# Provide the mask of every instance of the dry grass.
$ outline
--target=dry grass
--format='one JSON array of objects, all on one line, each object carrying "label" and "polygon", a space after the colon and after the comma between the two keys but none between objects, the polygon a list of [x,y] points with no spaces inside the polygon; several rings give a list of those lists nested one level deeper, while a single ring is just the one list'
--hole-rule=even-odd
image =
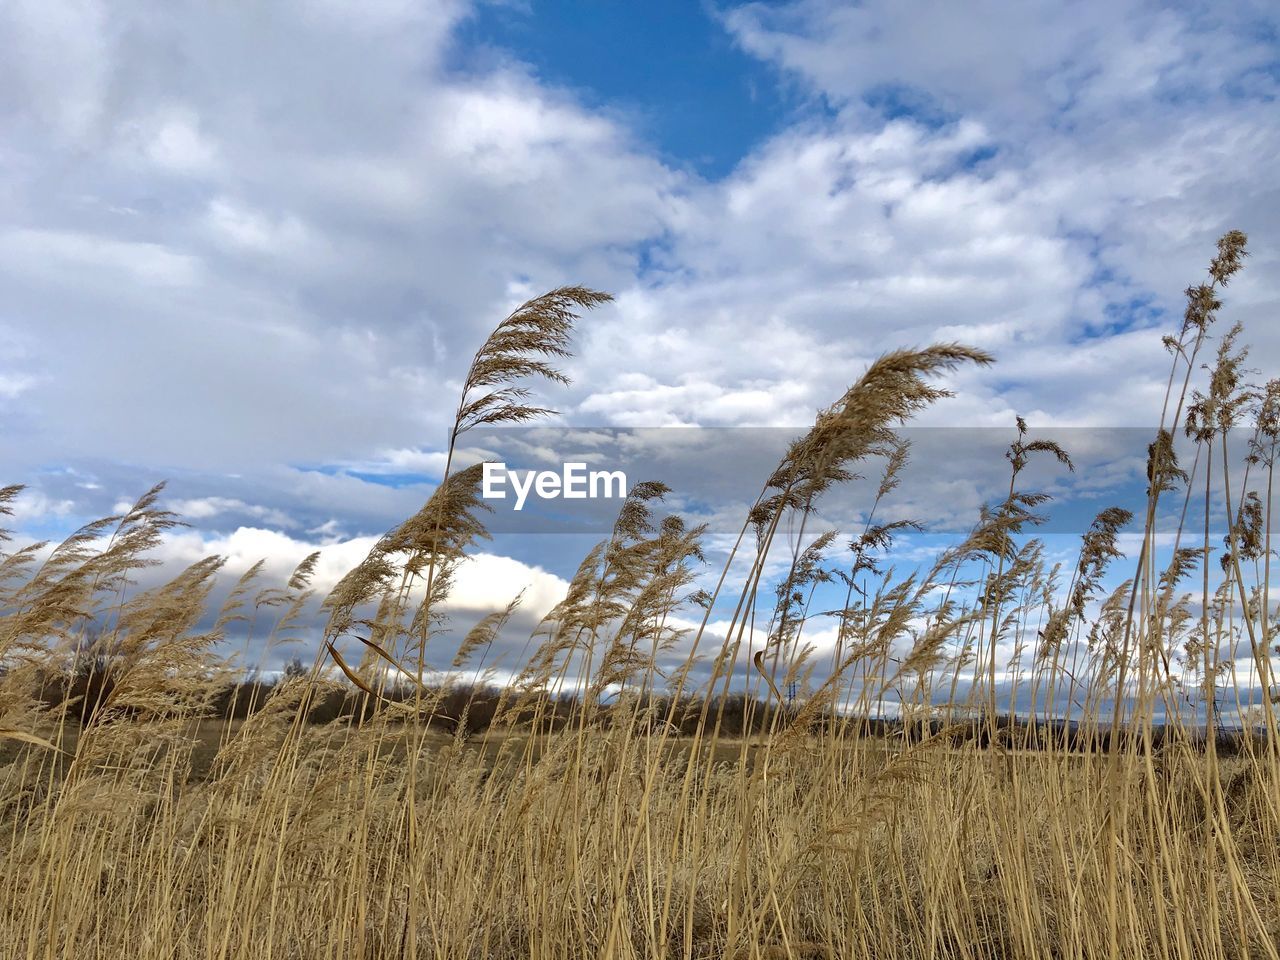
[{"label": "dry grass", "polygon": [[[1225,450],[1229,428],[1253,423],[1252,475],[1269,490],[1280,419],[1280,389],[1248,387],[1234,333],[1222,337],[1205,386],[1195,380],[1214,330],[1219,293],[1242,264],[1244,237],[1227,234],[1171,345],[1169,392],[1149,468],[1148,532],[1131,580],[1106,588],[1124,516],[1103,511],[1070,570],[1049,569],[1033,532],[1041,497],[1018,482],[1031,457],[1070,458],[1018,425],[1007,498],[983,513],[966,542],[924,569],[895,575],[880,563],[901,523],[867,522],[838,572],[803,530],[821,493],[876,460],[886,465],[880,498],[891,497],[906,452],[891,431],[940,396],[939,375],[989,356],[955,344],[885,355],[796,442],[764,486],[736,548],[748,562],[745,580],[721,579],[713,595],[690,594],[703,531],[656,515],[665,487],[641,484],[534,636],[531,654],[486,734],[446,736],[430,725],[447,692],[418,681],[431,659],[479,670],[509,612],[455,631],[442,608],[454,570],[483,531],[473,469],[450,475],[420,513],[390,532],[323,602],[327,622],[312,671],[279,684],[244,722],[209,719],[209,706],[239,666],[222,658],[226,633],[252,623],[254,645],[289,641],[310,605],[311,557],[283,587],[259,588],[252,570],[220,612],[207,609],[220,564],[214,558],[147,592],[131,586],[173,518],[150,491],[131,512],[88,527],[55,549],[23,548],[0,561],[0,943],[5,957],[272,958],[922,957],[1276,957],[1280,925],[1280,746],[1270,702],[1237,755],[1225,757],[1180,725],[1157,732],[1152,719],[1190,685],[1221,677],[1225,653],[1243,642],[1268,689],[1276,614],[1269,608],[1270,502],[1248,498]],[[577,313],[607,298],[571,287],[526,304],[497,328],[469,370],[449,448],[475,424],[529,421],[548,412],[529,401],[529,378],[557,382]],[[1064,686],[1086,707],[1085,730],[1110,737],[1110,749],[1082,751],[1054,740],[1034,745],[997,725],[1000,642],[1028,648],[1017,682],[1043,705]],[[1157,505],[1207,493],[1232,497],[1225,575],[1208,577],[1205,532],[1187,529],[1174,553],[1161,556],[1151,535]],[[869,736],[865,721],[888,690],[944,726],[965,719],[970,740],[948,729],[919,741]],[[836,578],[848,589],[835,650],[821,669],[804,638],[816,590]],[[758,737],[728,737],[723,706],[732,667],[754,661]],[[110,670],[91,707],[45,696],[49,675],[82,671],[88,636],[96,638],[89,670]],[[311,703],[335,685],[361,692],[370,718],[318,726],[302,721]],[[770,554],[791,558],[768,624],[756,620]],[[726,637],[674,629],[675,616],[712,612],[731,620]],[[571,677],[587,677],[567,723],[547,692]],[[1191,467],[1174,462],[1169,438],[1188,426],[1202,454]],[[799,710],[778,710],[777,691],[793,678],[808,690]],[[674,672],[658,670],[676,648],[689,656]],[[439,650],[446,636],[465,636],[461,649]],[[1132,712],[1109,706],[1121,689]],[[695,711],[695,736],[677,735]],[[412,696],[388,695],[407,680]]]}]

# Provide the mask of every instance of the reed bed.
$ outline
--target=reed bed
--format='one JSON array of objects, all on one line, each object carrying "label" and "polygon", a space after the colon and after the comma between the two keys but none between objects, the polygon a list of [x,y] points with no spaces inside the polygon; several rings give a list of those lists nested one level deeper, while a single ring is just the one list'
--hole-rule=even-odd
[{"label": "reed bed", "polygon": [[[1051,565],[1034,533],[1044,495],[1024,487],[1026,464],[1045,457],[1070,470],[1070,452],[1017,424],[1010,443],[1008,496],[985,509],[964,541],[910,570],[889,565],[894,540],[914,525],[877,519],[911,453],[895,430],[944,395],[946,374],[993,358],[958,343],[884,354],[798,438],[769,477],[714,588],[698,589],[705,530],[664,514],[661,482],[636,484],[609,535],[583,561],[564,598],[540,623],[514,680],[489,692],[484,725],[469,723],[467,685],[427,677],[483,678],[487,654],[510,624],[520,598],[475,624],[452,623],[447,602],[454,574],[485,533],[478,468],[452,469],[457,444],[476,426],[533,422],[549,415],[530,391],[560,382],[579,316],[609,299],[586,288],[562,288],[519,307],[492,332],[467,372],[449,441],[450,468],[434,495],[322,598],[314,594],[312,556],[282,585],[263,585],[256,566],[213,608],[223,561],[210,557],[156,587],[137,586],[174,517],[155,488],[124,514],[94,523],[59,544],[14,547],[0,561],[0,938],[3,957],[272,958],[893,958],[1276,957],[1280,947],[1280,749],[1270,691],[1277,616],[1270,602],[1271,479],[1280,432],[1280,385],[1252,383],[1239,330],[1218,324],[1222,292],[1244,263],[1245,237],[1224,235],[1204,282],[1190,287],[1182,326],[1169,334],[1169,390],[1149,452],[1146,517],[1107,507],[1081,539],[1074,564]],[[884,478],[852,540],[811,528],[824,491],[874,467]],[[237,685],[249,657],[285,642],[311,642],[315,661],[272,685]],[[1226,541],[1206,526],[1157,537],[1157,510],[1193,498],[1226,502]],[[1234,682],[1229,705],[1186,716],[1187,690],[1215,691]],[[834,650],[815,651],[804,631],[818,617],[838,624]],[[1040,724],[1009,716],[1010,683],[1030,697]],[[315,705],[337,694],[348,710],[318,724]],[[843,589],[843,608],[817,611],[814,597]],[[1195,441],[1195,463],[1178,463],[1174,437]],[[1143,534],[1135,557],[1117,547],[1123,529]],[[1023,651],[1015,673],[1003,659],[1010,643]],[[21,488],[0,490],[5,512]],[[1245,429],[1248,450],[1228,448]],[[782,555],[782,577],[764,571]]]}]

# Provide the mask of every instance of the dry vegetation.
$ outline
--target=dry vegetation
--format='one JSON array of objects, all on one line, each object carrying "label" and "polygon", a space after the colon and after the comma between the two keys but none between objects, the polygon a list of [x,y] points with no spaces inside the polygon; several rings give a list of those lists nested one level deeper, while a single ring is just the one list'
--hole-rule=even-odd
[{"label": "dry vegetation", "polygon": [[[0,949],[5,957],[440,957],[1275,957],[1280,938],[1280,754],[1271,702],[1254,706],[1230,756],[1193,723],[1158,724],[1189,688],[1234,678],[1269,689],[1276,614],[1269,606],[1270,500],[1242,493],[1270,483],[1280,425],[1280,389],[1248,385],[1236,332],[1217,329],[1218,295],[1243,263],[1244,236],[1223,237],[1206,283],[1190,288],[1183,326],[1166,340],[1172,357],[1167,400],[1150,451],[1147,532],[1137,557],[1123,558],[1115,545],[1129,514],[1107,509],[1083,538],[1075,568],[1050,569],[1033,533],[1041,497],[1019,483],[1029,460],[1068,453],[1019,429],[1011,449],[1008,497],[983,512],[968,539],[928,567],[895,574],[882,560],[901,524],[868,520],[840,571],[831,571],[831,537],[803,531],[822,492],[858,470],[883,469],[885,499],[908,452],[892,431],[942,395],[939,376],[990,357],[954,343],[884,355],[790,449],[745,521],[736,551],[747,576],[722,576],[713,596],[692,590],[703,531],[659,516],[662,484],[637,485],[609,537],[585,559],[564,600],[540,623],[517,681],[490,695],[484,729],[476,733],[453,687],[414,681],[442,664],[475,679],[513,607],[457,631],[444,614],[452,577],[484,529],[476,468],[452,472],[420,512],[392,531],[323,601],[323,632],[314,666],[273,686],[235,687],[243,657],[226,658],[226,636],[248,637],[246,653],[293,639],[309,620],[313,557],[284,586],[262,587],[252,569],[218,611],[209,609],[221,562],[212,558],[149,590],[134,585],[173,518],[150,492],[128,514],[92,524],[57,547],[23,546],[0,562]],[[557,379],[578,314],[608,298],[570,287],[525,304],[495,330],[469,369],[449,449],[474,425],[528,422],[548,413],[529,400],[528,385]],[[1084,709],[1078,730],[1003,723],[1005,669],[996,648],[1012,641],[1026,648],[1015,683],[1051,713],[1066,689]],[[1227,497],[1228,538],[1186,528],[1173,548],[1155,548],[1156,509],[1194,497]],[[836,650],[819,658],[804,640],[816,587],[847,584]],[[790,556],[772,617],[757,618],[770,552]],[[907,703],[903,729],[870,724],[885,690]],[[1251,429],[1250,476],[1232,475],[1231,427]],[[334,722],[316,724],[308,711],[336,690],[353,708]],[[231,689],[256,701],[228,720],[207,719]],[[1184,430],[1197,442],[1195,464],[1177,464],[1171,439]],[[726,635],[674,625],[712,615],[732,621]],[[779,692],[794,678],[806,692],[796,708],[781,706]],[[725,697],[751,663],[752,700]],[[1230,668],[1234,650],[1252,651],[1250,678]],[[1133,569],[1114,591],[1117,564]],[[672,671],[673,650],[692,652]]]}]

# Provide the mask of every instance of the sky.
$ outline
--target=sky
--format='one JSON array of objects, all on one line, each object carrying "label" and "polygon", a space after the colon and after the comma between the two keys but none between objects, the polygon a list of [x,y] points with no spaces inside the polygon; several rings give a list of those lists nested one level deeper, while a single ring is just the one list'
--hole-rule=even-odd
[{"label": "sky", "polygon": [[[1251,260],[1229,291],[1226,316],[1245,322],[1254,367],[1274,372],[1280,360],[1280,177],[1280,6],[1265,2],[1159,4],[1121,0],[712,3],[509,0],[266,0],[250,4],[84,0],[12,0],[0,6],[0,457],[7,481],[27,484],[14,524],[27,537],[59,536],[167,479],[167,501],[193,524],[165,546],[173,563],[216,552],[283,571],[318,546],[331,580],[430,494],[468,358],[496,322],[524,298],[570,282],[612,292],[617,300],[582,321],[569,385],[545,395],[569,427],[803,427],[885,350],[955,339],[991,351],[999,362],[950,377],[956,396],[927,412],[923,424],[1010,430],[1017,414],[1040,430],[1154,426],[1169,365],[1159,338],[1179,324],[1183,288],[1201,278],[1217,237],[1230,228],[1249,233]],[[479,557],[458,588],[476,610],[531,584],[530,616],[554,602],[581,545],[510,537]]]}]

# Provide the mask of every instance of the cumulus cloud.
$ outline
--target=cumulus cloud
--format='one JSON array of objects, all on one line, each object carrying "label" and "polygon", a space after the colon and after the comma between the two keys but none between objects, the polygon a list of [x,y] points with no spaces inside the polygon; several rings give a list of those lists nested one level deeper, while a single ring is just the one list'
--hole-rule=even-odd
[{"label": "cumulus cloud", "polygon": [[1071,118],[1115,114],[1132,106],[1146,109],[1161,92],[1214,93],[1229,82],[1240,81],[1264,88],[1277,54],[1264,29],[1280,21],[1272,5],[1252,1],[1225,7],[1204,3],[1185,4],[1176,10],[1143,0],[1116,3],[1091,0],[1067,6],[1046,1],[1012,5],[990,0],[959,7],[941,0],[919,0],[909,3],[874,0],[854,6],[825,0],[802,0],[779,4],[750,3],[729,8],[723,19],[743,46],[798,73],[829,97],[848,100],[897,91],[900,96],[932,99],[946,113],[977,113],[1035,124],[1067,113]]},{"label": "cumulus cloud", "polygon": [[[468,357],[494,323],[520,300],[564,282],[582,282],[618,295],[581,327],[571,387],[546,399],[577,426],[803,426],[884,350],[943,339],[970,342],[998,355],[995,369],[962,371],[925,423],[1010,428],[1017,412],[1039,426],[1152,425],[1168,365],[1159,336],[1178,322],[1180,291],[1199,277],[1219,233],[1236,226],[1250,232],[1255,256],[1227,296],[1264,370],[1280,359],[1280,334],[1268,321],[1280,300],[1280,190],[1269,166],[1280,150],[1274,9],[1269,5],[1050,4],[843,3],[821,0],[727,6],[721,28],[808,98],[719,179],[702,179],[629,128],[623,114],[547,83],[509,53],[468,60],[458,28],[475,12],[466,2],[285,0],[253,6],[19,0],[0,9],[0,415],[0,453],[17,479],[33,482],[26,521],[74,525],[169,477],[171,501],[197,523],[189,547],[288,558],[322,545],[336,567],[423,502],[444,466],[443,443]],[[459,598],[515,593],[535,548],[508,544],[473,568],[493,575],[459,582]],[[549,546],[538,601],[544,605],[578,556]]]},{"label": "cumulus cloud", "polygon": [[291,527],[295,522],[283,511],[254,504],[248,504],[241,500],[234,498],[212,496],[208,497],[172,500],[167,503],[167,508],[189,521],[200,522],[228,514],[242,514],[260,519],[277,527]]},{"label": "cumulus cloud", "polygon": [[[783,248],[812,264],[835,250],[850,314],[877,318],[899,335],[953,335],[994,349],[1003,365],[977,393],[989,411],[1003,407],[1081,422],[1137,422],[1151,410],[1162,365],[1153,325],[1166,329],[1175,322],[1181,289],[1199,277],[1217,235],[1235,226],[1252,234],[1256,258],[1228,297],[1235,315],[1249,321],[1261,357],[1280,357],[1280,344],[1262,320],[1280,297],[1271,268],[1280,253],[1280,195],[1264,168],[1277,143],[1275,9],[1264,4],[1166,6],[1141,2],[954,6],[936,2],[847,4],[802,0],[783,4],[749,4],[728,10],[723,21],[744,48],[769,60],[829,103],[833,116],[804,131],[787,131],[740,172],[736,210],[750,210],[772,186],[779,198],[767,209],[771,226],[793,240]],[[792,208],[781,199],[799,177],[806,202]],[[738,229],[734,238],[758,237],[760,230]]]},{"label": "cumulus cloud", "polygon": [[[139,589],[163,582],[187,566],[211,555],[224,558],[223,589],[214,596],[211,611],[225,598],[226,587],[260,561],[264,562],[254,588],[282,586],[302,560],[314,552],[319,554],[311,583],[317,597],[300,618],[300,637],[317,649],[325,615],[318,605],[344,575],[362,561],[377,542],[377,537],[334,538],[293,535],[264,527],[240,526],[224,534],[210,534],[195,529],[166,534],[155,554],[158,566],[144,573]],[[440,611],[448,616],[428,662],[447,667],[457,642],[484,614],[500,609],[519,594],[522,602],[491,652],[494,658],[508,657],[523,648],[538,621],[565,595],[566,581],[540,566],[481,551],[467,558],[457,569],[450,594]],[[290,647],[272,650],[263,667],[275,670],[297,652]]]},{"label": "cumulus cloud", "polygon": [[21,4],[7,8],[3,163],[10,187],[0,220],[0,261],[8,302],[0,323],[33,336],[31,362],[48,375],[25,388],[30,415],[48,439],[39,452],[12,445],[8,463],[95,456],[175,467],[247,467],[258,463],[367,458],[376,449],[428,443],[442,434],[450,382],[489,327],[526,293],[574,279],[618,290],[634,272],[632,246],[662,228],[664,198],[682,179],[633,144],[627,130],[543,86],[513,63],[469,74],[448,73],[441,64],[465,5],[405,3],[360,6],[280,2],[258,12],[139,3]]},{"label": "cumulus cloud", "polygon": [[[242,526],[222,536],[211,536],[192,530],[167,536],[159,553],[159,559],[175,568],[214,554],[226,558],[226,572],[238,577],[260,560],[265,561],[263,575],[266,580],[286,581],[295,566],[314,551],[320,553],[312,583],[318,593],[324,595],[366,557],[377,541],[377,537],[360,537],[325,543],[299,538],[268,528]],[[459,568],[446,607],[459,611],[486,612],[500,608],[523,590],[522,610],[539,618],[563,597],[566,581],[534,565],[480,551],[466,560]]]}]

